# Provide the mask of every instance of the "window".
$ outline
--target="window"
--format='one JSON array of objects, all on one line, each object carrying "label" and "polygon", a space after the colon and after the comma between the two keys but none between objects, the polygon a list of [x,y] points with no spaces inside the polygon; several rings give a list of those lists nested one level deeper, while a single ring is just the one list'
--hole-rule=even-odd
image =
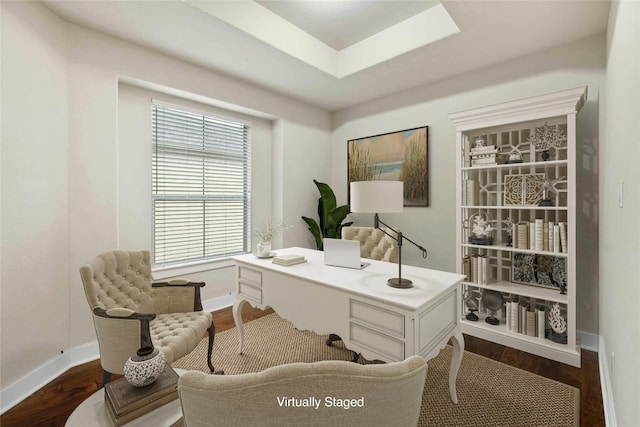
[{"label": "window", "polygon": [[249,157],[250,125],[178,109],[153,103],[152,108],[152,182],[154,262],[157,266],[202,261],[247,252],[250,245],[249,221],[250,203],[250,161]]}]

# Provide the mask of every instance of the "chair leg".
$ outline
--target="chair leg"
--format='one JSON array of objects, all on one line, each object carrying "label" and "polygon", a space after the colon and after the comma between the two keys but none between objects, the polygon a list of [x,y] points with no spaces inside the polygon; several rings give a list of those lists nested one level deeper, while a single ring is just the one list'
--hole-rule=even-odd
[{"label": "chair leg", "polygon": [[224,375],[224,371],[216,371],[211,361],[214,341],[215,335],[215,326],[213,321],[211,325],[208,329],[208,344],[207,363],[211,373]]},{"label": "chair leg", "polygon": [[108,383],[112,380],[111,379],[112,374],[109,372],[105,370],[103,370],[103,376],[102,381],[98,388],[102,388]]},{"label": "chair leg", "polygon": [[327,346],[331,346],[334,341],[341,341],[341,339],[338,335],[334,334],[330,334],[327,340],[326,339],[326,344]]},{"label": "chair leg", "polygon": [[[332,343],[336,341],[340,341],[342,340],[338,335],[334,334],[330,334],[327,340],[326,341],[326,345],[328,346],[332,346]],[[354,352],[352,360],[352,362],[357,363],[359,359],[360,354],[356,352]]]}]

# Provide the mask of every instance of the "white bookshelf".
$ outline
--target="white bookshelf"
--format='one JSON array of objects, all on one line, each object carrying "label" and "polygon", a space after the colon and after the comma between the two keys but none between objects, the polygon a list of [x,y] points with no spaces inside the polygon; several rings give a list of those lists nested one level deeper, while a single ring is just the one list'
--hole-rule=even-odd
[{"label": "white bookshelf", "polygon": [[[587,87],[581,87],[449,114],[456,127],[457,156],[456,161],[456,252],[458,273],[470,275],[461,284],[461,332],[574,366],[580,367],[580,347],[576,332],[576,292],[579,285],[576,281],[576,118],[586,99]],[[565,136],[559,146],[547,149],[548,159],[543,159],[541,150],[528,140],[537,129],[545,125]],[[526,319],[526,311],[545,310],[544,316],[535,316],[535,336],[528,335],[525,329],[513,330],[515,312],[508,313],[506,301],[515,301]],[[469,219],[475,214],[480,214],[491,223],[493,242],[468,241],[473,229]],[[479,164],[472,152],[478,138],[490,149],[497,148],[496,163]],[[549,324],[549,312],[556,303],[560,308],[561,316],[566,322],[566,333],[557,338]],[[521,226],[519,235],[533,241],[538,226],[538,246],[521,238],[517,246],[509,241],[506,230],[507,218]],[[547,198],[552,201],[552,206],[540,206],[540,186],[535,185],[540,176],[554,182],[553,191],[548,191]],[[492,291],[500,293],[505,301],[499,310],[489,310],[483,303],[482,295],[497,295]],[[465,317],[470,311],[464,296],[469,292],[476,296],[477,307],[473,311],[479,317],[476,322]],[[554,245],[553,226],[561,224],[566,231],[563,245]],[[522,161],[518,163],[506,163],[509,153],[518,151]],[[490,324],[484,320],[492,314],[499,324]],[[481,270],[471,267],[472,263],[482,264]],[[518,324],[526,323],[520,318]]]}]

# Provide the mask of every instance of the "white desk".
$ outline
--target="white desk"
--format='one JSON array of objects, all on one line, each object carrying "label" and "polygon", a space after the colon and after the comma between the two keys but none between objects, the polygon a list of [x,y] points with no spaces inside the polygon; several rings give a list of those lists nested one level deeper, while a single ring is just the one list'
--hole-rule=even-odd
[{"label": "white desk", "polygon": [[291,253],[303,255],[307,259],[306,263],[285,267],[273,264],[271,259],[260,259],[250,254],[234,257],[236,264],[236,299],[233,309],[234,320],[239,332],[239,352],[243,351],[244,337],[241,309],[245,302],[262,309],[270,306],[282,317],[290,321],[296,328],[310,330],[319,334],[335,334],[341,337],[346,347],[361,354],[369,360],[400,361],[412,355],[419,355],[428,360],[434,357],[453,337],[453,354],[450,367],[449,385],[452,402],[457,403],[455,380],[463,356],[464,342],[460,327],[459,284],[464,276],[457,274],[403,265],[403,276],[413,281],[414,287],[409,289],[391,288],[386,283],[388,278],[397,276],[398,270],[397,264],[380,261],[366,260],[370,265],[361,271],[324,265],[323,252],[296,247],[276,251],[279,255]]}]

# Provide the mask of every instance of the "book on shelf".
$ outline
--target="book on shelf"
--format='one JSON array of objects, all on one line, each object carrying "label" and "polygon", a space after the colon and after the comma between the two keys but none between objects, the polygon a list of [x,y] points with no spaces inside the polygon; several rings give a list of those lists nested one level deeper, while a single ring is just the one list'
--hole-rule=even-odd
[{"label": "book on shelf", "polygon": [[165,365],[165,369],[156,381],[149,385],[144,387],[135,387],[131,385],[123,378],[113,381],[105,385],[105,404],[112,420],[117,425],[121,425],[147,413],[148,412],[173,400],[178,397],[177,387],[178,379],[178,375],[169,365]]},{"label": "book on shelf", "polygon": [[549,223],[545,222],[543,225],[543,232],[542,230],[543,236],[543,251],[549,251]]},{"label": "book on shelf", "polygon": [[528,249],[529,247],[529,240],[528,236],[529,232],[529,228],[527,224],[525,223],[518,223],[517,242],[518,242],[517,247],[519,249]]},{"label": "book on shelf", "polygon": [[466,276],[465,280],[467,281],[471,281],[471,261],[469,256],[468,255],[463,257],[462,273]]},{"label": "book on shelf", "polygon": [[554,225],[553,240],[553,252],[560,252],[560,234],[559,227],[558,225]]},{"label": "book on shelf", "polygon": [[545,325],[546,327],[545,320],[546,322],[545,312],[544,308],[540,307],[536,308],[536,319],[537,317],[536,331],[537,337],[543,339],[545,338]]},{"label": "book on shelf", "polygon": [[535,231],[534,230],[535,236],[535,248],[533,248],[537,251],[542,251],[543,249],[543,231],[544,223],[543,219],[537,219],[536,218],[534,227]]},{"label": "book on shelf", "polygon": [[527,225],[529,225],[529,232],[528,239],[529,245],[528,249],[533,250],[535,250],[535,222],[531,222]]},{"label": "book on shelf", "polygon": [[559,222],[560,242],[562,253],[567,253],[567,242],[566,223],[564,222]]},{"label": "book on shelf", "polygon": [[272,261],[275,264],[283,266],[290,266],[306,262],[306,258],[304,256],[295,254],[285,254],[287,255],[282,255],[274,257]]},{"label": "book on shelf", "polygon": [[488,146],[474,147],[470,149],[471,154],[472,153],[479,153],[492,152],[497,153],[497,149],[495,145],[490,145]]},{"label": "book on shelf", "polygon": [[480,158],[475,159],[477,158],[472,159],[471,164],[471,166],[493,165],[497,164],[495,156],[492,157]]},{"label": "book on shelf", "polygon": [[462,188],[462,204],[469,206],[475,206],[476,202],[477,184],[475,180],[470,180],[466,179],[468,180],[464,180],[464,184]]},{"label": "book on shelf", "polygon": [[526,335],[528,336],[535,337],[536,335],[536,315],[535,311],[529,309],[525,309],[526,311]]}]

